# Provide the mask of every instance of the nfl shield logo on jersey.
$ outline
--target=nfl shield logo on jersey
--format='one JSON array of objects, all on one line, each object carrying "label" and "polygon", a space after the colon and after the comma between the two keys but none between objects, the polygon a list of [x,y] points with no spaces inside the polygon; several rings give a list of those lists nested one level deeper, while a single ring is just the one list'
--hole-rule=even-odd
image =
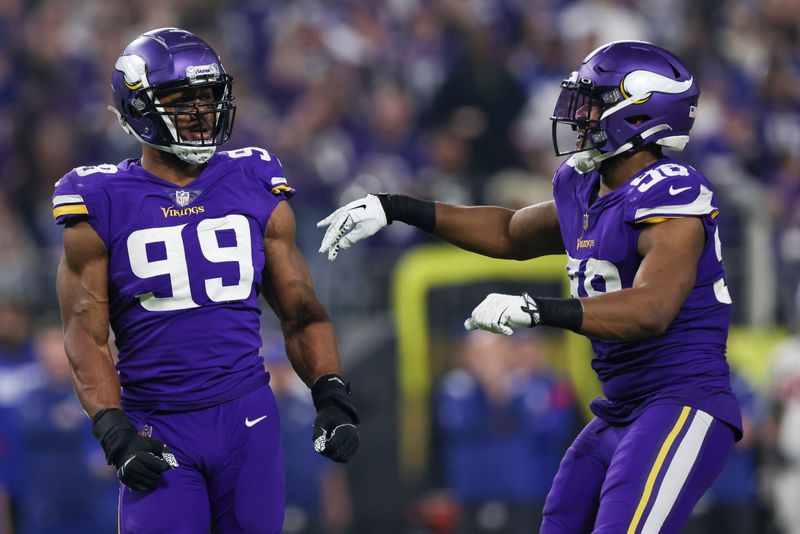
[{"label": "nfl shield logo on jersey", "polygon": [[190,191],[178,190],[175,194],[175,198],[177,205],[182,207],[187,205],[190,201]]}]

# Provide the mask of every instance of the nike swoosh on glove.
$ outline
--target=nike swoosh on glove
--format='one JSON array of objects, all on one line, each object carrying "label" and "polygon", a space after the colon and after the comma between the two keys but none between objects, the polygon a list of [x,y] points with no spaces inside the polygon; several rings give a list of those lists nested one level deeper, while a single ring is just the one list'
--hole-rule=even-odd
[{"label": "nike swoosh on glove", "polygon": [[358,413],[350,400],[350,387],[337,375],[326,375],[319,378],[312,387],[312,396],[317,413],[313,426],[313,441],[315,451],[337,462],[346,463],[355,453],[359,447],[360,441],[357,426],[359,419]]},{"label": "nike swoosh on glove", "polygon": [[371,194],[354,201],[338,209],[322,220],[317,223],[317,227],[328,227],[323,237],[319,251],[321,253],[327,253],[329,261],[334,261],[340,250],[345,250],[355,243],[372,235],[387,225],[387,218],[381,203],[377,196]]},{"label": "nike swoosh on glove", "polygon": [[145,491],[153,489],[158,483],[163,472],[179,466],[173,453],[164,442],[140,435],[120,409],[106,409],[97,413],[93,419],[93,433],[103,447],[108,463],[116,467],[118,479],[135,491]]},{"label": "nike swoosh on glove", "polygon": [[471,316],[465,321],[464,326],[466,330],[482,329],[495,333],[509,335],[513,334],[513,329],[525,327],[533,327],[540,323],[540,315],[535,301],[526,293],[520,296],[515,295],[493,294],[488,295],[472,312]]}]

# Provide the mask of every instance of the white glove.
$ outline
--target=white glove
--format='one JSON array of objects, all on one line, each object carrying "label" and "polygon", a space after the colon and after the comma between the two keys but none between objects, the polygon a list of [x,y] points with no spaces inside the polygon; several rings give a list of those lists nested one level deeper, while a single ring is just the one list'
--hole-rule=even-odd
[{"label": "white glove", "polygon": [[522,296],[499,294],[489,294],[472,312],[471,317],[466,320],[464,324],[466,330],[482,329],[495,333],[501,333],[510,336],[516,328],[536,326],[541,320],[536,302],[525,292]]},{"label": "white glove", "polygon": [[377,196],[370,194],[365,197],[351,202],[335,211],[327,217],[317,223],[317,227],[328,227],[323,238],[319,252],[328,254],[328,258],[331,262],[337,257],[339,250],[347,249],[355,243],[374,234],[383,227],[387,225],[387,219],[380,201]]}]

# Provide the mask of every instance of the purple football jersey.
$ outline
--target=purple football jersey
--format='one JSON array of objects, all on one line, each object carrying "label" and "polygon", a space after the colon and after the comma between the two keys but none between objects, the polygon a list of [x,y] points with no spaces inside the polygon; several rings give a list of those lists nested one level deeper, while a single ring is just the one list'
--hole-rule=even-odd
[{"label": "purple football jersey", "polygon": [[268,219],[279,202],[295,193],[287,184],[279,161],[262,148],[245,148],[215,154],[197,178],[183,188],[144,171],[138,159],[128,159],[116,165],[108,164],[75,168],[57,182],[53,200],[56,223],[64,225],[86,219],[103,240],[108,251],[110,321],[119,351],[118,371],[122,388],[122,400],[124,408],[175,411],[201,408],[230,400],[266,384],[268,380],[259,351],[261,345],[259,296],[265,259],[263,239]]},{"label": "purple football jersey", "polygon": [[591,339],[595,355],[591,364],[602,384],[604,396],[592,402],[591,409],[599,417],[611,422],[631,421],[646,406],[656,404],[686,404],[705,411],[741,431],[741,418],[738,404],[730,386],[728,365],[725,356],[727,335],[731,316],[731,301],[725,282],[713,189],[709,181],[696,170],[663,157],[632,177],[622,186],[599,198],[595,198],[600,178],[599,171],[583,174],[575,170],[571,157],[557,171],[554,178],[554,194],[563,241],[568,258],[567,268],[573,297],[587,297],[631,287],[641,261],[637,248],[640,233],[647,225],[667,218],[693,216],[703,221],[707,239],[697,270],[695,284],[671,325],[663,335],[639,341],[615,341]]}]

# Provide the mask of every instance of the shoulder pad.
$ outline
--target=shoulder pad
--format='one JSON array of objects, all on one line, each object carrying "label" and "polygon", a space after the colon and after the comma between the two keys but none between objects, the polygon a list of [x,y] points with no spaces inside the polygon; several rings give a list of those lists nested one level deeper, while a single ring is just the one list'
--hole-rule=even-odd
[{"label": "shoulder pad", "polygon": [[668,218],[692,216],[699,217],[707,216],[716,217],[718,211],[715,204],[712,186],[706,178],[692,167],[671,162],[667,162],[643,172],[628,183],[629,195],[625,211],[625,221],[632,224],[659,222]]},{"label": "shoulder pad", "polygon": [[111,164],[75,167],[56,182],[52,199],[53,205],[53,216],[57,224],[64,224],[90,218],[100,209],[98,202],[101,197],[98,193],[100,179],[112,174],[120,173],[119,166]]},{"label": "shoulder pad", "polygon": [[237,162],[243,167],[246,173],[250,174],[260,181],[271,194],[286,199],[291,198],[297,192],[294,188],[288,185],[282,166],[278,158],[263,148],[257,147],[247,147],[239,149],[220,152],[219,154]]}]

